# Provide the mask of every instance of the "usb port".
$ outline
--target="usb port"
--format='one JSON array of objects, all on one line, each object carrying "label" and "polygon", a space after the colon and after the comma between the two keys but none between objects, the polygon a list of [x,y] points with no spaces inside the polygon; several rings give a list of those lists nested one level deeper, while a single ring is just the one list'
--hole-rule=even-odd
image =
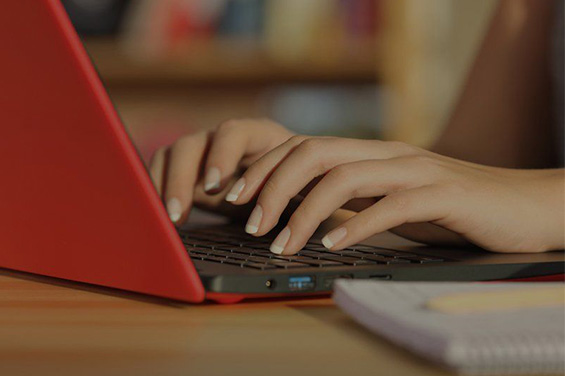
[{"label": "usb port", "polygon": [[291,276],[293,277],[289,277],[289,289],[292,291],[300,291],[313,290],[315,287],[315,278],[312,276]]}]

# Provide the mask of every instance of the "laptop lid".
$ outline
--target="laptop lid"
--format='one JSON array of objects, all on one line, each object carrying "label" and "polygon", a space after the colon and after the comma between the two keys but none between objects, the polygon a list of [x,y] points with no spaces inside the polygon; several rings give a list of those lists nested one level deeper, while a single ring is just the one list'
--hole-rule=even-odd
[{"label": "laptop lid", "polygon": [[173,226],[168,219],[157,194],[111,103],[109,98],[59,0],[19,0],[4,2],[0,14],[0,155],[0,267],[134,291],[192,302],[203,301],[204,291],[201,282]]}]

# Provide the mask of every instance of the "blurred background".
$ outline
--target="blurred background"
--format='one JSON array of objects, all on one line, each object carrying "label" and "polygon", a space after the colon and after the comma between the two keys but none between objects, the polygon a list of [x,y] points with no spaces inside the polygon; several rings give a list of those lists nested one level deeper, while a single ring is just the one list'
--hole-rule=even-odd
[{"label": "blurred background", "polygon": [[309,134],[402,140],[425,147],[435,139],[445,124],[496,4],[495,0],[129,0],[63,0],[64,4],[99,72],[129,132],[146,160],[158,146],[172,142],[179,135],[199,129],[213,127],[226,119],[248,117],[269,117],[296,131]]}]

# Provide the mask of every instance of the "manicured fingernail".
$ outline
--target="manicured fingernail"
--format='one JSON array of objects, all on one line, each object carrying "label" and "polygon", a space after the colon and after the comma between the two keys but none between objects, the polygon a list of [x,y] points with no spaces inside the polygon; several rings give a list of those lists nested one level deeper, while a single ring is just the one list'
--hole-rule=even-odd
[{"label": "manicured fingernail", "polygon": [[323,237],[322,242],[325,247],[329,249],[330,249],[347,235],[347,231],[345,227],[341,227],[330,232]]},{"label": "manicured fingernail", "polygon": [[217,167],[212,167],[207,170],[207,171],[204,182],[204,190],[207,192],[211,190],[216,189],[220,187],[220,182],[221,176],[220,171]]},{"label": "manicured fingernail", "polygon": [[245,186],[245,179],[243,178],[239,178],[241,179],[237,180],[231,189],[226,196],[225,200],[229,202],[233,202],[237,200],[240,194],[241,193]]},{"label": "manicured fingernail", "polygon": [[245,228],[245,231],[250,234],[254,234],[258,231],[262,217],[263,213],[262,207],[259,205],[257,205],[252,212],[249,218]]},{"label": "manicured fingernail", "polygon": [[287,244],[291,234],[291,231],[289,227],[285,227],[274,240],[270,247],[270,251],[273,253],[281,255],[286,245]]},{"label": "manicured fingernail", "polygon": [[166,206],[168,214],[172,222],[176,223],[181,217],[182,213],[182,209],[180,201],[176,198],[172,198],[170,199],[169,199]]}]

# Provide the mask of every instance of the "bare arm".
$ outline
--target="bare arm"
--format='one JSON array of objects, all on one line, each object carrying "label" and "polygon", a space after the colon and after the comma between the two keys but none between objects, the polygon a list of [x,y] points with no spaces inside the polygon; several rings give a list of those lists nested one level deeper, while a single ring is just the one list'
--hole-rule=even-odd
[{"label": "bare arm", "polygon": [[551,166],[554,159],[551,143],[551,124],[549,64],[548,60],[554,1],[548,0],[501,0],[485,39],[469,75],[461,97],[445,130],[432,150],[438,153],[461,159],[483,164],[514,168],[541,168]]}]

